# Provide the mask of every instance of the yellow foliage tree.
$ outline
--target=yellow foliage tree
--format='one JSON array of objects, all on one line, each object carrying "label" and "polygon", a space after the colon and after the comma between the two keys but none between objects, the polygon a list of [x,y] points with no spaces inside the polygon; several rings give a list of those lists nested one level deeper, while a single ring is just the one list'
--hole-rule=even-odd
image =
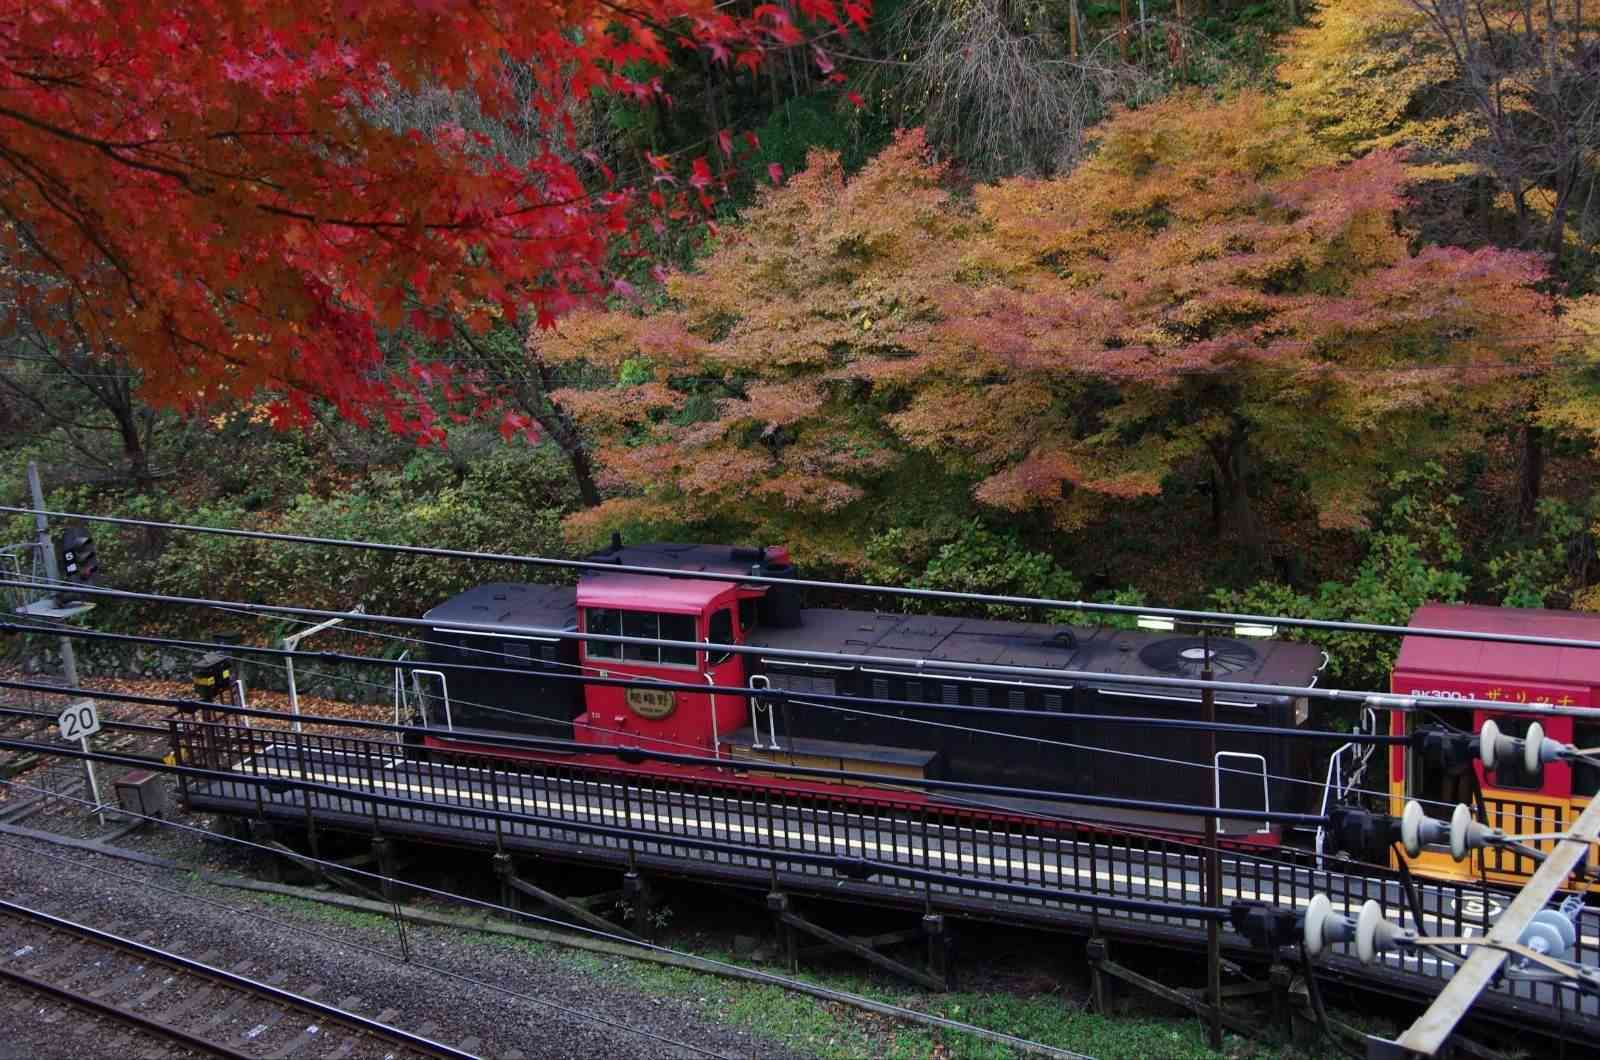
[{"label": "yellow foliage tree", "polygon": [[970,486],[978,503],[1075,528],[1126,499],[1158,493],[1174,474],[1213,479],[1219,523],[1252,540],[1251,467],[1264,460],[1297,475],[1325,525],[1357,525],[1386,463],[1444,437],[1434,420],[1473,393],[1509,386],[1547,349],[1551,301],[1533,287],[1544,273],[1536,258],[1508,251],[1435,249],[1413,256],[1395,222],[1406,174],[1390,151],[1346,163],[1255,93],[1218,104],[1185,97],[1120,115],[1103,127],[1095,157],[1063,179],[1013,179],[960,196],[948,188],[917,133],[906,133],[852,180],[823,152],[787,187],[771,191],[697,271],[670,280],[671,308],[644,318],[621,313],[577,315],[538,342],[541,357],[620,368],[627,386],[556,395],[595,432],[614,499],[576,518],[580,534],[628,522],[721,522],[765,538],[799,535],[836,558],[852,558],[907,462],[931,461]]}]

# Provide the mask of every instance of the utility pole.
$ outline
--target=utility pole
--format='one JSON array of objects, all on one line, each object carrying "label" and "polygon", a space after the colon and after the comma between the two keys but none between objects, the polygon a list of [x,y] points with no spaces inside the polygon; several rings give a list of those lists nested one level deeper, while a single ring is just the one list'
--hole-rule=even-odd
[{"label": "utility pole", "polygon": [[[37,542],[41,551],[47,579],[53,596],[61,584],[54,546],[50,538],[41,482],[36,462],[30,461],[27,466],[27,475],[34,508]],[[63,675],[68,687],[75,689],[80,687],[72,639],[64,635],[59,638],[63,662]],[[105,825],[105,816],[93,761],[86,757],[83,763],[88,786],[100,824]],[[91,753],[89,736],[80,737],[80,747],[86,755]]]},{"label": "utility pole", "polygon": [[[1221,995],[1220,923],[1215,917],[1207,921],[1207,995],[1210,1008],[1208,1030],[1210,1047],[1219,1052],[1223,1047]],[[1215,722],[1216,716],[1214,692],[1209,683],[1214,680],[1209,642],[1209,628],[1202,627],[1202,662],[1201,679],[1207,683],[1201,690],[1202,720],[1207,723],[1206,738],[1207,753],[1214,770],[1218,769]],[[1205,893],[1212,907],[1221,907],[1221,872],[1217,815],[1206,815],[1204,837],[1206,852],[1204,862],[1206,876]]]}]

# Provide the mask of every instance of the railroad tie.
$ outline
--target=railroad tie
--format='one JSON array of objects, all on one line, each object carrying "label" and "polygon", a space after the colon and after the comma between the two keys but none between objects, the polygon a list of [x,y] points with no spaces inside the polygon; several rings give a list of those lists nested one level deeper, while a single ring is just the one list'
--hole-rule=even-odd
[{"label": "railroad tie", "polygon": [[80,967],[87,963],[86,958],[94,952],[93,948],[83,945],[69,945],[49,953],[30,947],[23,947],[34,952],[21,955],[24,961],[34,956],[40,959],[32,963],[18,963],[26,973],[40,979],[53,979],[57,978],[53,973],[64,966],[75,964]]},{"label": "railroad tie", "polygon": [[93,990],[86,992],[87,997],[98,1000],[127,993],[138,980],[145,978],[149,970],[149,965],[139,964],[121,976],[110,979],[103,985]]},{"label": "railroad tie", "polygon": [[217,1031],[234,1021],[242,1009],[255,999],[252,995],[239,991],[228,1004],[202,1024],[202,1031],[208,1037],[213,1037]]},{"label": "railroad tie", "polygon": [[296,1035],[286,1044],[278,1050],[268,1054],[266,1060],[286,1060],[294,1055],[304,1048],[323,1039],[323,1025],[319,1023],[312,1023],[304,1026],[300,1033]]},{"label": "railroad tie", "polygon": [[177,1027],[189,1017],[191,1013],[209,1003],[216,992],[211,986],[203,986],[197,991],[154,1017],[158,1022],[170,1027]]},{"label": "railroad tie", "polygon": [[262,1022],[256,1023],[242,1030],[237,1036],[240,1041],[249,1042],[270,1038],[270,1033],[284,1017],[287,1013],[287,1009],[279,1008],[271,1012]]},{"label": "railroad tie", "polygon": [[144,992],[136,997],[128,1007],[131,1011],[143,1008],[157,997],[169,986],[176,982],[178,977],[174,975],[168,975],[156,983]]},{"label": "railroad tie", "polygon": [[323,1056],[320,1060],[346,1060],[365,1039],[365,1035],[354,1032],[347,1034],[334,1051]]}]

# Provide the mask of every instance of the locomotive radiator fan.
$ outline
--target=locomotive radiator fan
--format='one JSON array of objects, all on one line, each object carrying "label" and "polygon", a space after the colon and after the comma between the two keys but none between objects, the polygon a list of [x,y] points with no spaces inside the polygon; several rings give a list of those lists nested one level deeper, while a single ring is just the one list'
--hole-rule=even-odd
[{"label": "locomotive radiator fan", "polygon": [[1178,637],[1165,639],[1149,644],[1139,651],[1139,660],[1146,666],[1161,673],[1182,677],[1201,677],[1208,651],[1213,675],[1233,674],[1249,669],[1257,663],[1259,657],[1254,647],[1236,640],[1221,638]]}]

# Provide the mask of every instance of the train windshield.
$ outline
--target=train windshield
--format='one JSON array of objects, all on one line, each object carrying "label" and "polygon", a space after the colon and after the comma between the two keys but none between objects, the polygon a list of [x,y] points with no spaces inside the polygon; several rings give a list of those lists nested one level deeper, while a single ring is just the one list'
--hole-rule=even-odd
[{"label": "train windshield", "polygon": [[[696,641],[695,616],[691,614],[677,614],[589,607],[585,612],[587,632],[605,635],[684,641]],[[590,659],[620,659],[624,661],[677,666],[695,666],[695,651],[690,648],[636,644],[620,644],[588,641],[585,647]]]}]

